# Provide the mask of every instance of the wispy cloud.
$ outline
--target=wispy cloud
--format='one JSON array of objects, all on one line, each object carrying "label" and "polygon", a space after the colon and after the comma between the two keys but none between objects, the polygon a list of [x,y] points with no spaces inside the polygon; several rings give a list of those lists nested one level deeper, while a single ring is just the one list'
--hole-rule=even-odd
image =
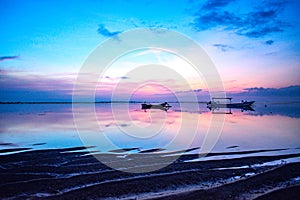
[{"label": "wispy cloud", "polygon": [[113,81],[117,81],[121,79],[129,79],[129,77],[128,76],[114,77],[106,76],[103,78]]},{"label": "wispy cloud", "polygon": [[0,56],[0,61],[11,60],[19,58],[19,56],[2,56],[1,58]]},{"label": "wispy cloud", "polygon": [[195,89],[193,90],[179,91],[175,92],[178,93],[187,93],[194,92],[195,93],[202,92],[202,89]]},{"label": "wispy cloud", "polygon": [[106,28],[104,24],[99,24],[98,29],[97,28],[98,33],[102,35],[107,37],[111,37],[115,36],[120,33],[122,32],[120,31],[113,31],[115,32],[110,31]]},{"label": "wispy cloud", "polygon": [[220,29],[232,31],[239,35],[245,36],[249,38],[258,38],[263,37],[269,34],[279,32],[283,32],[288,25],[279,19],[279,15],[284,8],[287,2],[281,1],[269,1],[264,3],[258,2],[262,5],[254,5],[251,11],[245,13],[241,13],[230,11],[225,7],[235,1],[227,1],[223,0],[219,1],[213,0],[215,1],[207,1],[198,11],[194,13],[195,18],[192,24],[196,31],[200,31],[213,29],[218,28]]},{"label": "wispy cloud", "polygon": [[218,48],[220,50],[224,52],[225,52],[233,48],[233,47],[230,46],[225,44],[213,44],[213,46]]}]

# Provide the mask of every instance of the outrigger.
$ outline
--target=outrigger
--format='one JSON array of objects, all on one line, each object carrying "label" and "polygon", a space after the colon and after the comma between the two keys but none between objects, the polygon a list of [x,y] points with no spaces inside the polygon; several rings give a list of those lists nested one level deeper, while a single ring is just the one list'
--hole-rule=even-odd
[{"label": "outrigger", "polygon": [[[246,110],[250,110],[253,111],[254,109],[253,110],[252,106],[255,101],[243,101],[239,103],[233,103],[231,102],[232,98],[212,98],[212,100],[207,103],[207,107],[211,110],[215,110],[221,108],[227,108],[232,109],[230,108],[237,109],[241,109],[242,111]],[[215,100],[229,100],[229,102],[227,103],[221,103],[218,101]]]},{"label": "outrigger", "polygon": [[148,109],[158,109],[166,111],[170,109],[172,106],[170,105],[166,102],[156,105],[148,104],[145,103],[141,104],[142,108],[141,109],[145,111]]}]

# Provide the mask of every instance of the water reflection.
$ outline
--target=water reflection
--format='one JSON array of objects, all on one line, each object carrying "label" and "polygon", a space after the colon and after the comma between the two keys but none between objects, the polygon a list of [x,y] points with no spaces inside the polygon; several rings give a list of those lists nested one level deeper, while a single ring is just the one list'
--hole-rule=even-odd
[{"label": "water reflection", "polygon": [[[116,105],[115,109],[120,113],[127,113],[131,120],[116,120],[110,104],[96,104],[96,115],[99,128],[105,135],[117,148],[109,148],[101,145],[101,141],[96,141],[93,136],[87,145],[94,146],[93,150],[98,151],[115,153],[126,152],[156,152],[179,151],[187,149],[185,145],[192,137],[192,141],[188,148],[195,150],[201,146],[211,124],[212,112],[206,108],[206,104],[199,104],[199,108],[200,112],[189,108],[188,103],[182,110],[179,104],[172,103],[172,108],[167,112],[160,110],[149,110],[147,113],[140,109],[140,104],[129,104],[127,111],[122,104]],[[83,144],[77,132],[73,117],[71,104],[61,105],[50,104],[44,105],[42,104],[36,105],[0,105],[0,149],[26,148],[35,149],[60,148],[82,146]],[[263,104],[256,103],[255,106],[255,111],[250,111],[232,110],[231,115],[227,115],[222,133],[213,151],[247,150],[277,148],[295,148],[300,147],[300,137],[299,133],[300,123],[300,108],[299,104]],[[91,130],[91,123],[93,116],[83,114],[79,120],[84,124],[84,129]],[[188,121],[183,124],[181,120],[183,116],[187,119],[198,120],[198,126],[195,136],[193,132],[193,124]],[[157,132],[149,137],[147,131],[150,126],[163,126]],[[130,128],[136,126],[141,127],[135,134],[142,137],[136,137],[126,133],[126,130],[133,131]],[[184,129],[184,134],[178,135],[178,131]],[[175,139],[176,137],[176,142],[171,146],[167,146]],[[100,133],[90,133],[94,135]]]},{"label": "water reflection", "polygon": [[248,107],[238,108],[229,108],[231,107],[227,108],[212,107],[208,107],[209,110],[214,114],[233,114],[231,113],[237,110],[241,112],[248,111],[255,111],[252,107],[246,106]]}]

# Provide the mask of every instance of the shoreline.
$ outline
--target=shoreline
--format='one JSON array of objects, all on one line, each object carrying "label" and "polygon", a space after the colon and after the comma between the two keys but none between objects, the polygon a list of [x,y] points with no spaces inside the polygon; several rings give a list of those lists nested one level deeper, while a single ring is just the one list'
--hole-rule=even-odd
[{"label": "shoreline", "polygon": [[[196,199],[200,197],[204,199],[225,199],[232,198],[241,199],[268,198],[269,195],[273,197],[279,195],[277,190],[286,191],[297,188],[300,184],[300,153],[271,156],[257,156],[217,160],[195,161],[197,154],[185,154],[171,164],[156,171],[144,173],[128,173],[109,168],[90,155],[86,155],[87,151],[71,152],[78,150],[84,150],[83,146],[73,148],[30,151],[7,155],[1,155],[0,178],[0,187],[1,193],[0,198],[25,199],[31,198],[36,199],[42,198],[51,199],[71,199],[94,198],[113,199],[117,198],[126,199]],[[159,165],[165,158],[175,156],[164,153],[134,154],[105,154],[97,153],[104,158],[105,162],[117,161],[121,163],[133,163],[132,167],[138,169],[143,161],[151,159]],[[263,165],[272,161],[274,165]]]}]

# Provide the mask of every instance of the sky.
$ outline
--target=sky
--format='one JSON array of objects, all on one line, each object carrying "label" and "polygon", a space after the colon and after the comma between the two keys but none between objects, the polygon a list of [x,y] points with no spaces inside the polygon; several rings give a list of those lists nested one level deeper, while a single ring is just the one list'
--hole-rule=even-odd
[{"label": "sky", "polygon": [[[94,0],[80,1],[55,0],[51,1],[38,1],[0,0],[0,101],[69,101],[72,96],[73,87],[78,73],[82,65],[93,50],[108,39],[136,28],[162,28],[176,31],[185,35],[193,40],[201,46],[214,63],[222,79],[226,91],[231,94],[244,94],[269,95],[277,93],[281,95],[299,94],[300,82],[300,13],[300,2],[296,0],[285,0],[279,1],[269,0],[263,1],[241,0],[220,0],[202,1],[186,0],[173,2],[165,0],[155,1],[141,1],[137,0],[119,1],[98,1]],[[137,88],[134,95],[138,98],[154,96],[164,99],[169,90],[161,84],[152,83],[140,88],[141,84],[128,75],[133,65],[144,65],[148,63],[171,65],[181,73],[185,73],[187,68],[185,63],[177,57],[161,52],[147,50],[143,52],[135,52],[135,55],[128,55],[114,63],[103,79],[104,85],[98,87],[97,96],[98,100],[109,100],[115,85],[122,81],[124,93],[129,92],[126,88]],[[207,93],[205,81],[187,73],[185,77],[192,82],[191,90],[200,95]],[[180,94],[184,93],[185,89],[181,84],[173,80],[174,85],[173,92]]]}]

